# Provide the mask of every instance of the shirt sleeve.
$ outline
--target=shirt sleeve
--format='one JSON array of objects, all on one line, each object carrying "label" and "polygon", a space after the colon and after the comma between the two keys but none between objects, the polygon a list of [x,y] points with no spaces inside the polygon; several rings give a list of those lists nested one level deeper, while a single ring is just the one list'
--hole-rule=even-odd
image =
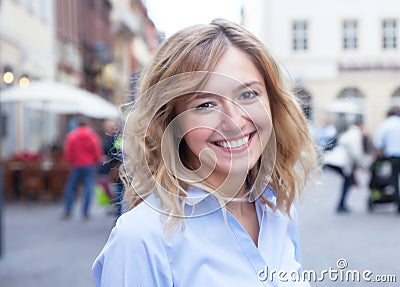
[{"label": "shirt sleeve", "polygon": [[295,252],[295,260],[301,264],[302,263],[301,258],[301,253],[300,238],[299,234],[298,225],[297,211],[294,205],[293,205],[291,209],[292,222],[291,223],[291,231],[290,235],[294,246]]},{"label": "shirt sleeve", "polygon": [[171,272],[163,243],[159,236],[151,235],[146,235],[147,232],[142,233],[140,229],[132,229],[130,225],[122,227],[117,225],[113,229],[105,246],[95,261],[92,268],[92,273],[96,287],[128,287],[151,286],[167,287],[173,286]]},{"label": "shirt sleeve", "polygon": [[67,135],[64,146],[63,151],[63,157],[66,161],[70,163],[72,162],[71,157],[72,152],[71,149],[71,141],[70,139],[71,135]]},{"label": "shirt sleeve", "polygon": [[384,126],[381,126],[378,130],[378,131],[375,138],[374,139],[374,145],[376,149],[384,149],[384,143],[385,131]]}]

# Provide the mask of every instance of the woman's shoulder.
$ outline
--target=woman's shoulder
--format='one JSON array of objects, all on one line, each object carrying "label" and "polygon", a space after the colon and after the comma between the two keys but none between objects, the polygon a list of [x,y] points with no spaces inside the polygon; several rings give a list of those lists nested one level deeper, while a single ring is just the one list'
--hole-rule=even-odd
[{"label": "woman's shoulder", "polygon": [[115,232],[119,233],[119,237],[139,240],[147,240],[149,236],[152,238],[161,236],[163,232],[163,217],[165,217],[160,210],[159,205],[156,199],[151,195],[138,205],[134,208],[121,215],[117,220],[115,228]]},{"label": "woman's shoulder", "polygon": [[170,274],[169,263],[165,249],[165,244],[163,238],[163,234],[164,230],[162,222],[162,214],[157,210],[157,206],[151,206],[148,201],[144,201],[134,208],[120,216],[105,245],[93,264],[92,272],[97,286],[156,286],[158,282],[161,286],[172,286],[170,283],[171,279]]}]

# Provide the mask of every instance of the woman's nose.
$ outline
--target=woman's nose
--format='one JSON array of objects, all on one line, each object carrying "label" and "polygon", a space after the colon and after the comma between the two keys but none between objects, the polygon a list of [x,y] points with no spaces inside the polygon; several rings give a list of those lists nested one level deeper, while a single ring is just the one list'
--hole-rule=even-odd
[{"label": "woman's nose", "polygon": [[241,132],[244,127],[246,123],[246,114],[242,107],[238,104],[233,101],[225,101],[223,107],[221,115],[220,114],[221,120],[221,130],[227,132],[231,131],[232,132]]}]

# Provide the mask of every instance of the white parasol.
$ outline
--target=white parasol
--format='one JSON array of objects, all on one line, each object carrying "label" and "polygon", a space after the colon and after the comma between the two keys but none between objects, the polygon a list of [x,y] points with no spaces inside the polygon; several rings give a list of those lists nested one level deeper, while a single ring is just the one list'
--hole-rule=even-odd
[{"label": "white parasol", "polygon": [[39,109],[60,114],[82,114],[91,118],[109,119],[118,118],[120,114],[118,107],[112,103],[104,99],[97,95],[80,88],[62,83],[50,81],[33,81],[26,87],[15,86],[2,91],[0,94],[0,102],[11,102],[22,103],[30,108]]}]

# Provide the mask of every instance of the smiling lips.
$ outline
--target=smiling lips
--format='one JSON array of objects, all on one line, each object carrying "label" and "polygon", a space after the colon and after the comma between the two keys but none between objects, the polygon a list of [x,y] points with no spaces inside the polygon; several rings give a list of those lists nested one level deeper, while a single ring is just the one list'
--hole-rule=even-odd
[{"label": "smiling lips", "polygon": [[247,146],[251,138],[254,133],[251,133],[239,139],[226,141],[227,140],[217,141],[213,142],[213,144],[219,147],[221,147],[228,150],[238,150],[245,146]]}]

